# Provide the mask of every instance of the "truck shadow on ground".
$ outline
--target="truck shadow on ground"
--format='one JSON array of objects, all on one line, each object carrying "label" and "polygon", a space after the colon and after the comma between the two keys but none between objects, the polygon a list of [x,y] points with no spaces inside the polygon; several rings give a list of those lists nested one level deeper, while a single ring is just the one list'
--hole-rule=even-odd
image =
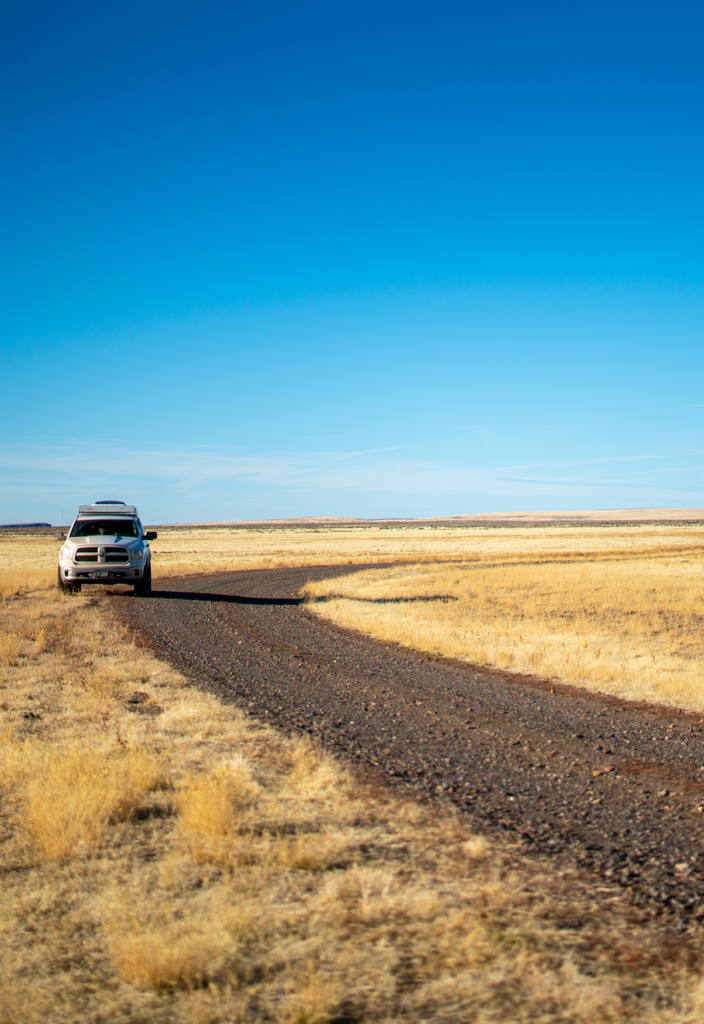
[{"label": "truck shadow on ground", "polygon": [[305,604],[314,604],[343,599],[366,604],[397,604],[459,600],[453,595],[423,595],[403,597],[371,598],[360,598],[334,594],[304,598],[274,598],[187,591],[162,591],[152,590],[150,597],[160,599],[203,601],[218,603],[230,603],[243,605],[286,606],[301,606]]},{"label": "truck shadow on ground", "polygon": [[150,597],[158,599],[193,601],[202,601],[216,603],[229,603],[243,605],[276,606],[299,606],[305,604],[305,598],[280,598],[254,597],[203,592],[183,591],[164,591],[152,590]]}]

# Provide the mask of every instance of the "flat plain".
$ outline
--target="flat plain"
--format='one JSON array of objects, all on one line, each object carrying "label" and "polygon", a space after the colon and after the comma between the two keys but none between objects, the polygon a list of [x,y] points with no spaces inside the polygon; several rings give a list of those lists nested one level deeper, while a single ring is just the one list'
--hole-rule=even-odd
[{"label": "flat plain", "polygon": [[[142,646],[116,621],[104,590],[67,598],[52,589],[58,543],[50,537],[2,536],[2,716],[0,758],[3,887],[0,1021],[269,1021],[327,1022],[342,1021],[692,1021],[704,1019],[697,936],[677,946],[657,921],[641,918],[616,894],[603,895],[582,875],[528,855],[517,846],[473,835],[451,811],[405,800],[368,784],[303,738],[288,737],[204,693]],[[437,594],[461,597],[469,572],[487,573],[505,603],[517,580],[490,575],[508,569],[538,573],[539,566],[597,566],[603,581],[616,569],[650,560],[671,573],[686,560],[696,565],[703,535],[692,527],[506,530],[402,527],[388,529],[335,527],[301,530],[164,530],[154,544],[155,580],[187,574],[283,565],[396,563],[327,586],[351,606],[441,608],[460,605]],[[439,651],[448,626],[442,621],[431,641]],[[625,588],[617,577],[610,592],[618,596]],[[327,612],[335,601],[314,604]]]},{"label": "flat plain", "polygon": [[531,674],[571,683],[627,699],[656,702],[698,711],[704,710],[704,692],[701,683],[704,666],[704,532],[700,528],[662,527],[512,531],[464,540],[444,560],[366,570],[337,581],[312,584],[306,589],[316,612],[348,628],[359,629],[381,640],[398,642],[435,655],[459,658],[477,665]]}]

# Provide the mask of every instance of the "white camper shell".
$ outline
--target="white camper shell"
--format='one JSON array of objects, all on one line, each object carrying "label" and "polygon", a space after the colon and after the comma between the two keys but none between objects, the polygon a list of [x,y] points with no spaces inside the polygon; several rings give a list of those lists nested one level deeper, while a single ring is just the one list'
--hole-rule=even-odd
[{"label": "white camper shell", "polygon": [[155,531],[144,532],[136,507],[120,501],[98,501],[90,505],[81,505],[64,541],[59,555],[58,584],[60,589],[70,592],[79,592],[83,584],[125,584],[133,586],[136,596],[149,596],[151,589],[151,553],[148,541],[158,538]]}]

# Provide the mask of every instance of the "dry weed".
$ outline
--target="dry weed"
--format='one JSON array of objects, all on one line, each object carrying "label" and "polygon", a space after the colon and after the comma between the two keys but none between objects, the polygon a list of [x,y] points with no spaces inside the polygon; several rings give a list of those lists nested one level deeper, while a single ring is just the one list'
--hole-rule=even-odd
[{"label": "dry weed", "polygon": [[42,654],[46,648],[47,642],[47,631],[46,626],[38,629],[34,638],[35,648],[35,654]]},{"label": "dry weed", "polygon": [[36,761],[38,770],[32,772],[24,792],[24,828],[49,862],[63,857],[75,849],[94,849],[100,842],[104,827],[109,821],[124,820],[134,811],[143,794],[158,785],[161,774],[158,762],[144,751],[136,750],[121,752],[116,756],[110,751],[96,751],[77,745],[65,750],[47,752],[37,743],[24,747],[25,759]]},{"label": "dry weed", "polygon": [[251,773],[244,765],[238,765],[234,771],[222,767],[210,776],[192,776],[184,780],[176,798],[179,815],[179,828],[194,859],[199,862],[211,861],[222,864],[237,864],[257,856],[256,845],[248,836],[239,834],[238,829],[241,825],[242,812],[256,803],[260,790]]},{"label": "dry weed", "polygon": [[8,632],[0,633],[0,661],[4,665],[13,665],[17,663],[19,652],[19,646],[18,637],[14,634]]},{"label": "dry weed", "polygon": [[293,1024],[328,1024],[340,1015],[336,1012],[343,1000],[344,993],[336,979],[329,976],[321,975],[311,962],[301,976],[292,980],[292,990],[282,1003],[279,1020]]},{"label": "dry weed", "polygon": [[114,964],[124,980],[138,986],[158,989],[181,988],[190,989],[201,986],[218,976],[224,964],[227,953],[233,945],[228,935],[213,933],[212,923],[184,921],[165,929],[123,935],[111,941],[111,953]]},{"label": "dry weed", "polygon": [[313,801],[330,797],[342,788],[349,788],[353,785],[351,777],[329,756],[314,748],[308,737],[302,737],[292,750],[292,769],[286,777],[286,790]]}]

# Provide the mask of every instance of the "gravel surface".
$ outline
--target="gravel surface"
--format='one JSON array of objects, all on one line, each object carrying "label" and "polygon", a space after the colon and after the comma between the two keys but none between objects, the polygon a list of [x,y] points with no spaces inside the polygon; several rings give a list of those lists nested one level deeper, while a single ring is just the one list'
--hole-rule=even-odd
[{"label": "gravel surface", "polygon": [[261,719],[288,731],[313,734],[328,749],[410,794],[455,804],[478,832],[508,834],[535,852],[587,868],[606,897],[626,888],[635,904],[670,916],[683,928],[704,914],[704,720],[700,715],[630,703],[536,678],[474,668],[450,659],[434,658],[336,627],[316,617],[297,597],[305,582],[355,572],[363,566],[323,566],[208,575],[169,582],[148,601],[124,595],[113,599],[120,612],[148,644],[197,683]]}]

